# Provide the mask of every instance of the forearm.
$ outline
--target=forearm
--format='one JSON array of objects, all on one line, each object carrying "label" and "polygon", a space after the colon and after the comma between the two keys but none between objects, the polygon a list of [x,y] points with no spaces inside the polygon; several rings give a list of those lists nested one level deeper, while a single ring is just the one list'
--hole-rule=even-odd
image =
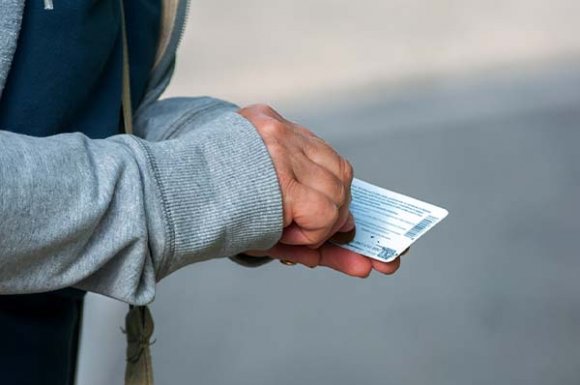
[{"label": "forearm", "polygon": [[279,238],[281,229],[281,206],[276,177],[261,141],[248,122],[233,113],[221,118],[222,128],[206,123],[193,135],[185,135],[179,139],[153,143],[125,135],[105,140],[90,140],[78,133],[40,139],[0,131],[0,293],[21,293],[53,290],[61,287],[74,286],[111,296],[130,303],[141,304],[153,300],[155,282],[183,265],[220,256],[230,256],[247,249],[266,248]]},{"label": "forearm", "polygon": [[[0,291],[4,294],[55,290],[80,283],[99,271],[109,269],[111,261],[123,268],[109,279],[123,281],[115,283],[108,294],[127,300],[140,301],[136,292],[138,287],[150,286],[155,281],[154,256],[161,257],[164,246],[162,237],[149,238],[147,212],[151,219],[161,220],[159,201],[147,199],[154,194],[154,184],[143,182],[151,179],[146,157],[137,141],[127,136],[105,140],[91,140],[79,134],[60,135],[47,138],[36,138],[0,131]],[[136,271],[132,276],[124,273],[131,270]],[[139,293],[146,298],[151,293]]]}]

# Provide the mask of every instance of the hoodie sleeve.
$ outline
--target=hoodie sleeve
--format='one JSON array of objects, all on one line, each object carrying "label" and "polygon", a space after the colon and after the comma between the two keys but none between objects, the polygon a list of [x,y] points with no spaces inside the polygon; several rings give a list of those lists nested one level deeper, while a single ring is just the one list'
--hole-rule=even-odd
[{"label": "hoodie sleeve", "polygon": [[36,138],[0,131],[0,294],[28,293],[52,290],[72,286],[106,295],[136,305],[148,304],[154,297],[156,281],[185,265],[217,257],[232,256],[249,249],[266,249],[276,243],[282,232],[282,203],[276,174],[264,144],[253,126],[233,110],[234,105],[224,104],[210,108],[175,109],[170,120],[162,118],[172,103],[183,103],[187,101],[171,101],[155,105],[156,113],[137,115],[135,131],[146,139],[122,135],[103,140],[92,140],[80,134],[67,134],[44,138]]},{"label": "hoodie sleeve", "polygon": [[[181,135],[190,134],[195,135],[196,129],[209,122],[218,127],[224,127],[223,120],[229,112],[235,112],[240,108],[236,105],[222,100],[209,97],[186,97],[182,98],[172,98],[156,101],[140,109],[135,120],[135,134],[150,141],[158,141],[170,139],[179,139]],[[258,267],[272,260],[267,257],[254,257],[243,255],[230,256],[230,259],[244,267]],[[263,150],[262,154],[269,157],[268,152]]]}]

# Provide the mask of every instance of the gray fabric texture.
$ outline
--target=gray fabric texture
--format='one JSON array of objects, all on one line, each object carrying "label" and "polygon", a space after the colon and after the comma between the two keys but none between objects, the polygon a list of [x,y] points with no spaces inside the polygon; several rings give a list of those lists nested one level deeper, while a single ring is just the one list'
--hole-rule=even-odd
[{"label": "gray fabric texture", "polygon": [[18,34],[20,29],[24,7],[24,0],[3,0],[0,4],[0,96],[2,95],[2,91],[6,82],[12,58],[16,50]]},{"label": "gray fabric texture", "polygon": [[[121,135],[102,140],[92,140],[80,134],[68,134],[39,138],[0,131],[0,294],[28,293],[53,290],[71,286],[106,295],[131,304],[141,305],[153,301],[156,282],[182,266],[212,258],[232,256],[249,249],[265,249],[276,243],[282,232],[282,203],[277,177],[265,145],[252,124],[235,112],[235,105],[211,98],[180,98],[157,101],[172,73],[178,38],[174,36],[158,67],[153,71],[145,102],[138,107],[134,123],[135,136]],[[0,2],[0,91],[8,73],[19,29],[23,0],[9,0]],[[182,20],[186,5],[182,0],[177,21]],[[175,25],[172,33],[178,36],[183,26]]]}]

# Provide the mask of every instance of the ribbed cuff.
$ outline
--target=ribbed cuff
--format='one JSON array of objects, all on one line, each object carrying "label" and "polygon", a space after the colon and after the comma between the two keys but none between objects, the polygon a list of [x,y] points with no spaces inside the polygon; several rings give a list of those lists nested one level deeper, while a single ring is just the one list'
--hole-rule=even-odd
[{"label": "ribbed cuff", "polygon": [[227,112],[178,139],[145,145],[161,197],[166,226],[166,249],[158,270],[158,279],[187,264],[216,257],[231,256],[250,249],[268,249],[278,241],[282,232],[282,202],[279,184],[270,156],[261,138],[251,123],[237,113]]}]

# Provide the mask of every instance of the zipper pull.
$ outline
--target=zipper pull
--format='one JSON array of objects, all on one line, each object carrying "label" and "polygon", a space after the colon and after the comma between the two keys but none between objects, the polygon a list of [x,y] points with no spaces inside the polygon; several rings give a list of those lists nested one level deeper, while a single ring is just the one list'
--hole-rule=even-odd
[{"label": "zipper pull", "polygon": [[47,10],[52,10],[54,9],[53,0],[44,0],[44,9]]}]

